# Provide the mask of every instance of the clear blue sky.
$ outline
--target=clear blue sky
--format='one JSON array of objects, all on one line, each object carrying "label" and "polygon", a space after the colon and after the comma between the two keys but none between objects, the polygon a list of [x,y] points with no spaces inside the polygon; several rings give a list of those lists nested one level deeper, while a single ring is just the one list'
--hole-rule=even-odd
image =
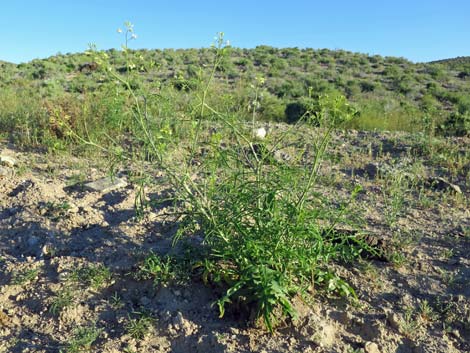
[{"label": "clear blue sky", "polygon": [[96,43],[99,49],[120,48],[122,37],[115,31],[127,20],[135,24],[135,29],[138,39],[132,43],[131,48],[191,48],[209,47],[216,32],[223,31],[233,46],[248,48],[263,44],[278,47],[301,47],[341,49],[364,53],[404,57],[416,62],[470,55],[470,0],[363,0],[284,0],[236,0],[227,1],[195,0],[191,1],[165,0],[92,0],[1,0],[0,17],[3,31],[0,42],[0,59],[17,63],[61,53],[85,51],[88,43]]}]

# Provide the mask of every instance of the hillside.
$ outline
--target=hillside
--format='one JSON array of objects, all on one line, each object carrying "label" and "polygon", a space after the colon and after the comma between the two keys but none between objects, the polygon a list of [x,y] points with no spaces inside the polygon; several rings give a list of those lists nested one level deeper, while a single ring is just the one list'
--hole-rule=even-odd
[{"label": "hillside", "polygon": [[[250,87],[258,76],[264,78],[258,112],[263,119],[271,121],[290,121],[299,117],[286,115],[286,107],[292,104],[300,106],[301,113],[312,100],[322,94],[343,94],[360,110],[360,117],[350,126],[359,129],[374,129],[420,131],[425,130],[430,123],[438,127],[450,121],[444,128],[447,133],[464,134],[470,108],[470,83],[468,57],[457,58],[428,63],[413,63],[403,58],[374,56],[341,50],[284,48],[280,49],[267,46],[259,46],[253,49],[230,48],[229,53],[220,64],[215,76],[214,90],[218,90],[225,110],[229,104],[231,110],[250,114],[249,97]],[[93,64],[93,58],[83,53],[54,56],[17,65],[0,64],[2,99],[23,94],[30,100],[40,101],[105,92],[110,89],[110,81]],[[175,91],[173,99],[185,101],[197,88],[201,78],[208,76],[214,56],[212,49],[129,50],[134,87],[147,92],[172,87]],[[106,52],[112,65],[121,73],[127,72],[124,52],[111,49]],[[0,105],[0,117],[6,113],[5,108]]]},{"label": "hillside", "polygon": [[234,352],[342,352],[407,352],[453,353],[470,351],[470,135],[470,80],[455,62],[415,64],[401,58],[372,56],[342,51],[263,47],[247,50],[221,46],[197,50],[126,50],[60,55],[19,65],[3,64],[0,73],[0,352],[200,352],[211,353]]},{"label": "hillside", "polygon": [[17,65],[6,61],[0,60],[0,68],[2,71],[6,69],[12,69]]},{"label": "hillside", "polygon": [[470,67],[470,56],[458,56],[460,57],[444,59],[430,62],[430,64],[441,64],[446,66],[451,69],[468,68]]}]

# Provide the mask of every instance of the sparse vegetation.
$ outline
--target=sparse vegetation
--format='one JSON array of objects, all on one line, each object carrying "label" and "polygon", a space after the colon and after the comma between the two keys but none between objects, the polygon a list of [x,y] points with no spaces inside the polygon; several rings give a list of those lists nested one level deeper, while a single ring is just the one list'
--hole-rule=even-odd
[{"label": "sparse vegetation", "polygon": [[142,340],[150,331],[152,327],[154,320],[152,317],[145,313],[135,312],[137,313],[132,313],[137,316],[134,319],[129,316],[127,321],[125,325],[125,329],[128,335],[133,338],[138,340]]},{"label": "sparse vegetation", "polygon": [[[211,91],[206,90],[204,100],[219,111],[229,108],[243,118],[249,119],[251,112],[249,90],[255,77],[265,77],[266,83],[259,93],[259,117],[265,121],[294,121],[323,94],[343,94],[360,110],[360,116],[348,125],[353,128],[416,131],[428,131],[432,120],[433,131],[445,134],[468,134],[468,125],[470,81],[464,72],[469,72],[469,58],[460,58],[458,66],[452,60],[435,63],[413,63],[401,58],[371,56],[339,50],[283,48],[279,49],[266,46],[260,46],[254,49],[231,48],[215,72],[209,72],[215,54],[210,49],[164,50],[132,50],[127,46],[125,51],[109,50],[105,51],[109,63],[116,72],[131,78],[130,86],[139,96],[146,91],[146,108],[149,113],[162,119],[165,115],[182,116],[193,108],[187,104],[201,92],[202,77],[213,76]],[[93,141],[103,143],[103,136],[114,136],[117,130],[126,128],[130,118],[124,111],[128,99],[119,92],[128,89],[123,85],[116,85],[111,76],[105,74],[99,67],[99,62],[85,53],[61,55],[17,65],[4,65],[0,68],[2,75],[0,102],[0,131],[10,132],[18,143],[46,145],[50,150],[63,151],[74,140],[65,134],[64,125],[70,125],[78,133],[89,136]],[[312,92],[310,101],[305,99]]]},{"label": "sparse vegetation", "polygon": [[112,275],[109,269],[102,265],[92,265],[84,267],[78,269],[74,269],[70,275],[69,279],[74,282],[82,285],[89,286],[94,290],[98,290],[110,284],[112,280]]},{"label": "sparse vegetation", "polygon": [[73,304],[74,298],[75,296],[72,288],[68,287],[63,287],[58,291],[52,299],[49,309],[52,314],[55,315],[59,315],[65,307],[69,307]]},{"label": "sparse vegetation", "polygon": [[60,351],[62,353],[74,353],[87,352],[91,351],[92,346],[94,342],[98,339],[102,331],[95,326],[89,327],[82,327],[75,329],[72,339],[68,342],[65,349]]},{"label": "sparse vegetation", "polygon": [[[465,335],[470,331],[467,258],[470,223],[468,216],[470,181],[467,117],[469,113],[468,58],[437,63],[412,63],[402,58],[369,56],[350,52],[261,46],[248,50],[230,47],[220,33],[212,48],[196,50],[133,50],[128,47],[135,37],[133,26],[127,22],[122,50],[99,51],[93,46],[85,54],[61,55],[20,65],[0,65],[5,74],[0,83],[0,127],[2,139],[11,141],[19,153],[42,153],[44,160],[33,161],[21,176],[2,174],[0,206],[0,285],[0,338],[8,337],[7,351],[36,350],[36,342],[53,342],[46,349],[74,352],[97,350],[153,351],[190,350],[196,345],[231,351],[230,344],[243,345],[244,350],[296,351],[315,346],[319,350],[360,351],[367,339],[369,348],[386,339],[390,349],[441,350],[441,334],[446,334],[449,347],[465,350],[470,347]],[[53,332],[27,342],[12,339],[19,306],[21,315],[40,322],[46,314]],[[90,191],[85,184],[99,175],[127,178],[128,186],[109,193]],[[262,331],[248,330],[248,325],[279,334],[269,336],[279,347],[270,346]],[[51,194],[46,184],[58,179],[62,181]],[[366,334],[362,333],[365,319],[373,321]],[[286,326],[295,333],[288,339],[282,335]],[[376,132],[383,129],[403,132]],[[35,176],[46,175],[47,182]]]},{"label": "sparse vegetation", "polygon": [[14,274],[11,283],[15,285],[25,285],[32,281],[36,280],[37,279],[39,274],[40,274],[40,269],[29,269]]},{"label": "sparse vegetation", "polygon": [[153,280],[155,285],[162,285],[168,284],[172,281],[176,280],[178,276],[178,272],[175,268],[177,265],[175,259],[169,256],[162,257],[156,254],[152,253],[146,257],[143,262],[140,266],[138,271],[136,274],[136,278],[146,280]]}]

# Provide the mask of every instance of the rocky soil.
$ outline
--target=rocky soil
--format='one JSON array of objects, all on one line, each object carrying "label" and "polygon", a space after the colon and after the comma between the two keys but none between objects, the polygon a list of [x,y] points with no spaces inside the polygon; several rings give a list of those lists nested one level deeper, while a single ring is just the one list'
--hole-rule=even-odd
[{"label": "rocky soil", "polygon": [[[194,279],[163,287],[135,277],[140,262],[152,251],[159,254],[176,251],[171,244],[176,225],[166,217],[165,204],[152,208],[141,218],[136,217],[134,203],[138,189],[127,171],[119,175],[123,182],[115,187],[103,191],[100,185],[85,185],[107,176],[106,169],[100,161],[21,150],[4,142],[0,146],[1,163],[0,172],[0,352],[219,352],[383,352],[470,352],[470,138],[443,140],[430,151],[423,141],[412,135],[352,132],[337,135],[324,166],[321,182],[333,199],[346,197],[358,183],[363,187],[353,207],[364,219],[364,230],[380,239],[391,250],[386,258],[362,260],[354,264],[338,265],[338,272],[357,290],[358,301],[319,295],[313,298],[296,299],[299,320],[284,322],[273,335],[249,323],[234,311],[220,319],[213,304],[217,297],[217,290]],[[155,183],[145,191],[152,198],[160,198],[166,188],[155,174]]]}]

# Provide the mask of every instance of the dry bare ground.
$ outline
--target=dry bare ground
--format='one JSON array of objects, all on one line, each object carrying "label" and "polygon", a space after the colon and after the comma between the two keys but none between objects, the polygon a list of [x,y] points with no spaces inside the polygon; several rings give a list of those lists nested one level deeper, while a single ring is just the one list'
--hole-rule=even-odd
[{"label": "dry bare ground", "polygon": [[[320,292],[314,298],[295,299],[299,320],[283,322],[273,335],[247,322],[247,317],[236,309],[219,319],[217,307],[212,305],[221,291],[193,278],[166,286],[155,286],[152,281],[138,280],[135,275],[142,261],[150,252],[165,254],[185,250],[171,245],[176,226],[171,218],[165,217],[168,205],[162,204],[149,210],[141,220],[135,217],[134,205],[137,189],[129,178],[127,185],[109,192],[90,191],[83,184],[106,176],[106,169],[96,161],[24,151],[3,143],[0,155],[15,158],[15,167],[5,161],[0,174],[0,352],[319,352],[470,352],[470,138],[444,139],[430,151],[423,139],[399,133],[369,133],[353,131],[336,135],[321,175],[322,191],[332,200],[345,198],[356,185],[361,184],[363,188],[352,208],[364,218],[363,228],[388,252],[386,258],[363,260],[353,264],[337,264],[339,273],[354,287],[359,297],[358,301],[325,296]],[[146,192],[151,198],[158,199],[168,191],[156,174],[155,183]]]}]

